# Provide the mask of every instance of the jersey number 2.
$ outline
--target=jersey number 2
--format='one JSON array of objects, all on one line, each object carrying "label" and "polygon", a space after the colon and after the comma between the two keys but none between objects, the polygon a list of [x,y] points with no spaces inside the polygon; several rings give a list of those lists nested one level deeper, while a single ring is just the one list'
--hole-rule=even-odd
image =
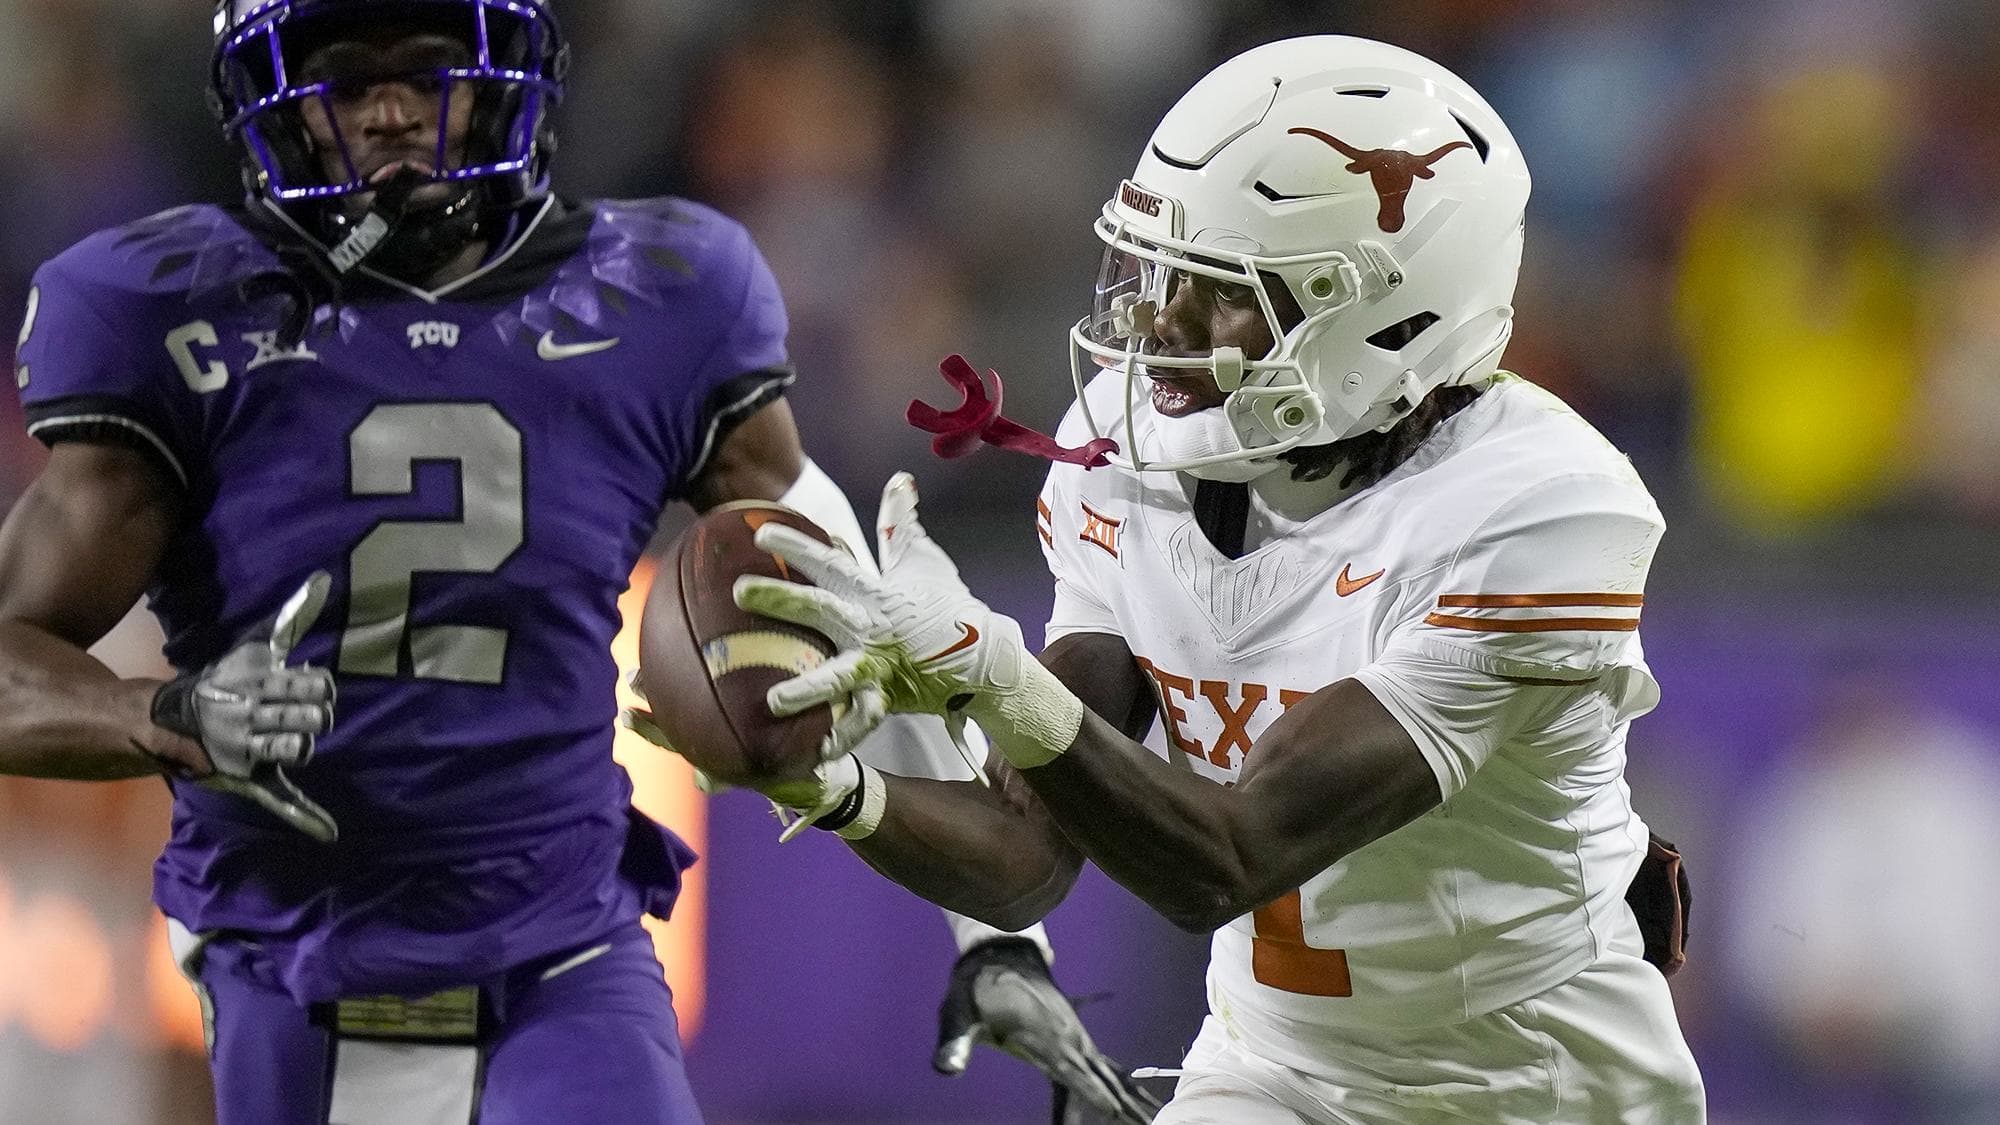
[{"label": "jersey number 2", "polygon": [[508,630],[474,625],[410,625],[412,578],[419,572],[492,573],[522,544],[524,521],[522,444],[520,431],[490,403],[407,403],[376,406],[350,434],[350,493],[357,496],[407,495],[415,490],[415,466],[426,461],[456,465],[460,503],[456,519],[382,520],[352,549],[349,562],[350,610],[340,642],[338,668],[343,675],[399,676],[406,642],[412,671],[416,677],[479,684],[500,684],[504,672]]},{"label": "jersey number 2", "polygon": [[1310,947],[1304,941],[1301,894],[1295,889],[1253,913],[1254,932],[1252,954],[1254,979],[1266,986],[1297,994],[1327,997],[1347,997],[1353,995],[1345,950]]}]

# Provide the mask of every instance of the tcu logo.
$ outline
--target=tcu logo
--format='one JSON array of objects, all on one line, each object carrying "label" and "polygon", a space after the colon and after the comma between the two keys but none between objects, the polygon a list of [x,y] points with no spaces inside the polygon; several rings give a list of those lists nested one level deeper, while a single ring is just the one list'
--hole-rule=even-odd
[{"label": "tcu logo", "polygon": [[1158,217],[1162,209],[1163,201],[1160,197],[1144,190],[1128,181],[1121,184],[1120,191],[1120,200],[1124,205],[1152,217]]},{"label": "tcu logo", "polygon": [[448,348],[454,348],[459,340],[460,328],[456,323],[434,321],[421,321],[410,324],[406,330],[410,348],[415,349],[426,346],[442,346]]},{"label": "tcu logo", "polygon": [[[1260,709],[1274,694],[1270,686],[1250,681],[1237,685],[1227,681],[1199,680],[1162,669],[1146,658],[1136,657],[1137,664],[1155,683],[1162,721],[1169,743],[1181,752],[1204,759],[1220,769],[1238,768],[1254,737],[1251,727]],[[1220,735],[1207,747],[1187,732],[1191,719],[1187,707],[1199,704],[1215,715],[1220,724]],[[1275,701],[1281,713],[1313,693],[1303,690],[1277,689]]]}]

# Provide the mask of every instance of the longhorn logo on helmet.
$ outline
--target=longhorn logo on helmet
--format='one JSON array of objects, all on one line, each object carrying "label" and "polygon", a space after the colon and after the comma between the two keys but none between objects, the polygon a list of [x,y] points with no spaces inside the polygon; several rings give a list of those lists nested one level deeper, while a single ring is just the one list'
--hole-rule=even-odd
[{"label": "longhorn logo on helmet", "polygon": [[1474,146],[1466,141],[1455,141],[1422,155],[1394,149],[1360,149],[1320,130],[1308,127],[1295,127],[1286,132],[1314,137],[1348,157],[1347,172],[1370,175],[1372,186],[1379,198],[1378,224],[1385,233],[1399,232],[1404,227],[1406,198],[1416,179],[1431,179],[1436,174],[1432,166],[1449,153],[1460,148],[1471,150]]}]

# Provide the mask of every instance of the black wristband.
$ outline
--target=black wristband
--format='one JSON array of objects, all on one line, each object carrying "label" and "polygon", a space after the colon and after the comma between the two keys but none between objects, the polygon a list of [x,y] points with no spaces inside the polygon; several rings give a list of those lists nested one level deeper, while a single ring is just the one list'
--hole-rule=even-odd
[{"label": "black wristband", "polygon": [[1040,945],[1031,939],[1013,934],[1004,934],[978,942],[962,952],[954,964],[953,978],[972,976],[983,966],[991,964],[1002,964],[1031,976],[1051,977],[1049,967]]},{"label": "black wristband", "polygon": [[181,675],[162,684],[153,697],[150,709],[150,716],[155,725],[193,739],[200,741],[199,719],[195,706],[195,693],[198,677],[194,675]]},{"label": "black wristband", "polygon": [[861,770],[859,783],[834,809],[814,821],[813,826],[829,831],[836,831],[849,825],[858,817],[864,804],[866,787],[868,783],[866,770]]}]

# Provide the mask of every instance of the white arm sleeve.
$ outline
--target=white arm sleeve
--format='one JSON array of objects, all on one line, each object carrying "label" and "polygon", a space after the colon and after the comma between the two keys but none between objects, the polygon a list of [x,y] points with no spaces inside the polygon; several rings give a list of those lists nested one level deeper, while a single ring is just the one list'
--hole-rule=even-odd
[{"label": "white arm sleeve", "polygon": [[[894,715],[886,719],[856,750],[857,757],[885,773],[942,780],[975,780],[975,769],[959,753],[947,734],[942,719],[931,715]],[[778,501],[807,517],[848,548],[870,572],[877,571],[871,545],[848,498],[837,483],[808,457],[798,478]],[[1015,935],[949,911],[943,911],[960,953],[984,941],[1003,936],[1019,936],[1034,941],[1050,963],[1054,953],[1043,926],[1039,923]],[[985,737],[975,724],[967,724],[965,734],[968,750],[982,760],[988,751]]]},{"label": "white arm sleeve", "polygon": [[[876,769],[893,774],[942,780],[973,780],[976,776],[973,766],[962,757],[947,736],[942,719],[927,715],[897,715],[889,717],[856,751],[860,757]],[[878,572],[869,540],[841,487],[808,458],[798,478],[778,501],[798,511],[847,546],[857,560],[872,572]],[[988,750],[983,735],[971,726],[967,732],[967,748],[982,762]]]},{"label": "white arm sleeve", "polygon": [[879,573],[872,551],[871,540],[863,531],[852,505],[838,484],[810,459],[806,458],[799,476],[777,501],[805,516],[846,547],[872,573]]}]

